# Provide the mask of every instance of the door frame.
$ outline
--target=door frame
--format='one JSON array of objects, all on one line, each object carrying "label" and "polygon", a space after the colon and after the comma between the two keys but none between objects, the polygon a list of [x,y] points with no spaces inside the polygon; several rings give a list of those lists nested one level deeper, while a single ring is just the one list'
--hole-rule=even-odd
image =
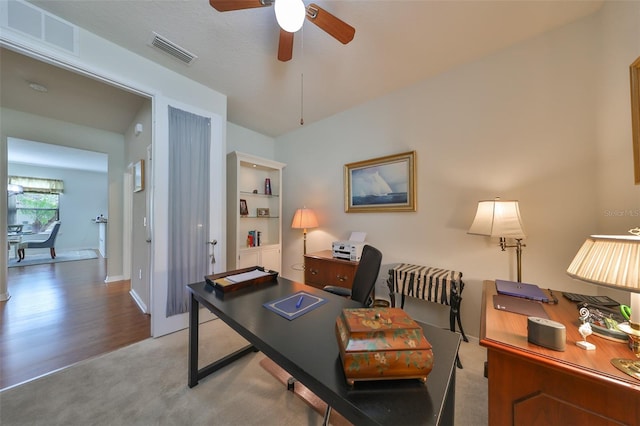
[{"label": "door frame", "polygon": [[[211,207],[209,220],[210,226],[209,241],[217,240],[218,244],[210,247],[216,260],[210,273],[224,272],[226,264],[226,248],[224,231],[226,227],[226,186],[224,185],[226,173],[226,127],[223,117],[215,113],[177,101],[168,97],[159,95],[155,98],[154,111],[156,134],[168,136],[154,139],[154,156],[153,179],[154,185],[152,209],[153,213],[152,232],[154,236],[151,246],[152,253],[151,257],[152,297],[152,314],[151,323],[152,335],[156,337],[189,327],[188,312],[166,318],[166,309],[168,278],[166,268],[169,253],[168,248],[168,214],[161,215],[156,212],[167,212],[169,204],[168,191],[160,188],[168,188],[168,174],[158,170],[167,171],[169,166],[169,148],[168,144],[169,122],[169,106],[211,119],[211,147],[210,151],[211,169],[209,178],[211,183],[209,198]],[[200,322],[205,322],[216,317],[204,309],[200,316]]]}]

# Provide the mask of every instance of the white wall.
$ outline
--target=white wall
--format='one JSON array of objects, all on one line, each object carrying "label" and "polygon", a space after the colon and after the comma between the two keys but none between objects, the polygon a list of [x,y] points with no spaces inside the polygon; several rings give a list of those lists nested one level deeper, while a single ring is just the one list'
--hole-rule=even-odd
[{"label": "white wall", "polygon": [[[628,65],[637,55],[627,50],[620,55],[629,57],[626,63],[609,62],[607,39],[614,26],[618,38],[630,37],[637,41],[637,3],[621,5],[607,2],[605,11],[425,81],[276,139],[276,160],[288,163],[284,184],[284,222],[301,204],[316,210],[321,227],[308,232],[308,252],[330,248],[331,241],[346,238],[352,230],[368,232],[368,241],[384,253],[383,267],[402,261],[461,270],[467,285],[463,294],[462,317],[466,333],[478,337],[482,280],[491,279],[516,279],[514,251],[500,252],[496,241],[466,234],[475,213],[477,201],[497,197],[519,200],[527,236],[523,259],[523,281],[537,283],[540,287],[595,292],[570,278],[564,272],[586,235],[598,230],[596,191],[606,193],[623,206],[631,194],[637,195],[639,187],[632,187],[630,141],[609,159],[629,177],[615,182],[626,189],[609,192],[608,181],[599,186],[596,170],[599,165],[598,119],[602,113],[599,90],[605,68],[623,65],[623,71],[610,78],[617,87],[628,83]],[[412,150],[417,151],[417,213],[343,213],[343,164],[402,152]],[[284,226],[283,275],[301,281],[302,273],[291,268],[301,260],[301,235]],[[610,93],[620,112],[629,107],[628,93]],[[411,311],[420,319],[430,307],[418,305],[422,310]],[[607,11],[619,7],[632,9],[616,13]],[[609,17],[610,25],[601,26],[602,16]],[[629,126],[627,121],[613,126]]]},{"label": "white wall", "polygon": [[64,193],[59,196],[59,207],[61,226],[56,241],[56,250],[59,252],[66,249],[98,249],[99,244],[98,231],[98,225],[91,221],[101,214],[106,215],[108,204],[108,173],[102,173],[77,170],[43,167],[9,163],[8,168],[8,175],[45,178],[62,180],[64,184]]},{"label": "white wall", "polygon": [[243,152],[264,158],[273,160],[275,155],[275,148],[274,139],[238,125],[228,122],[227,125],[227,153],[235,151]]}]

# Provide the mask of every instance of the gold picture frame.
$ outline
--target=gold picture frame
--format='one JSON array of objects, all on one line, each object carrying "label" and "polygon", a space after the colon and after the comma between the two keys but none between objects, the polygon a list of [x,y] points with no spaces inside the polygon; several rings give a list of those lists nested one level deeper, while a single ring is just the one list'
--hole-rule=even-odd
[{"label": "gold picture frame", "polygon": [[133,164],[133,192],[139,192],[144,190],[145,183],[144,174],[144,161],[142,159]]},{"label": "gold picture frame", "polygon": [[417,208],[415,175],[416,171],[416,151],[412,151],[403,153],[351,163],[344,165],[344,180],[345,212],[349,213],[360,212],[415,212]]},{"label": "gold picture frame", "polygon": [[640,185],[640,56],[630,65],[630,85],[631,103],[632,125],[633,156],[634,166],[634,179],[636,185]]}]

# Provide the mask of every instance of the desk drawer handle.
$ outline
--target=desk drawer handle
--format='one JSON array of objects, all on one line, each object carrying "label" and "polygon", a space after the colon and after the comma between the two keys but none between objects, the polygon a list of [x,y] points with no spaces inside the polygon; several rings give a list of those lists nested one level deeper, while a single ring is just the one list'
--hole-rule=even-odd
[{"label": "desk drawer handle", "polygon": [[342,276],[338,275],[336,276],[337,278],[340,282],[344,282],[348,280],[348,276]]},{"label": "desk drawer handle", "polygon": [[309,270],[311,275],[316,275],[318,274],[318,270],[314,269],[311,269]]}]

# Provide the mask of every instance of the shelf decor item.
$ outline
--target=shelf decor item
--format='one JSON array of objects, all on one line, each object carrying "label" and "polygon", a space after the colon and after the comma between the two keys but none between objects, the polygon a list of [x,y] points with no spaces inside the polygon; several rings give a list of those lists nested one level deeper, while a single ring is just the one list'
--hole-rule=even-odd
[{"label": "shelf decor item", "polygon": [[271,182],[270,178],[266,178],[265,181],[265,194],[268,195],[272,195]]},{"label": "shelf decor item", "polygon": [[246,200],[242,199],[240,199],[240,215],[243,216],[248,216],[248,208]]},{"label": "shelf decor item", "polygon": [[270,215],[269,208],[257,208],[257,216],[260,217],[269,217]]}]

